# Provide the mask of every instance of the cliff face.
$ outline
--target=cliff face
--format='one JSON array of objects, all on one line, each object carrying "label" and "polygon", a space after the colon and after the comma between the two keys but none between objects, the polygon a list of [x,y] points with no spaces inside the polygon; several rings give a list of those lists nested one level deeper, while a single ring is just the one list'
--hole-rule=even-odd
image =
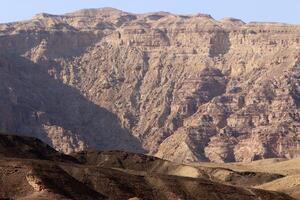
[{"label": "cliff face", "polygon": [[0,24],[0,127],[3,132],[28,133],[44,140],[59,150],[69,153],[87,148],[110,149],[124,149],[134,151],[148,151],[153,155],[176,161],[188,161],[207,160],[216,162],[237,161],[247,161],[271,157],[283,157],[292,158],[300,155],[300,139],[299,135],[300,115],[300,26],[275,23],[246,23],[232,18],[216,21],[208,15],[179,16],[168,13],[153,13],[136,15],[108,8],[84,10],[60,16],[45,14],[36,15],[32,20],[7,24]]}]

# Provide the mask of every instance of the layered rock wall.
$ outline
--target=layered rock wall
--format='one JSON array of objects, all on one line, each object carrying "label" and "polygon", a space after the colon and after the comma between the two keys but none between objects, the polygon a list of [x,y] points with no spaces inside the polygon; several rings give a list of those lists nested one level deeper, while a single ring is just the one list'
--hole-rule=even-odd
[{"label": "layered rock wall", "polygon": [[[207,15],[178,16],[168,13],[155,13],[136,15],[112,9],[106,8],[97,10],[84,10],[60,16],[41,14],[28,21],[0,25],[1,72],[2,89],[0,115],[1,129],[12,132],[33,134],[47,141],[59,150],[69,152],[86,148],[111,149],[121,148],[136,151],[146,151],[160,157],[181,162],[186,161],[208,160],[216,162],[247,161],[271,157],[285,157],[290,158],[299,156],[299,119],[300,91],[299,84],[300,26],[275,23],[245,23],[239,20],[230,18],[218,21]],[[17,62],[16,57],[22,60]]]}]

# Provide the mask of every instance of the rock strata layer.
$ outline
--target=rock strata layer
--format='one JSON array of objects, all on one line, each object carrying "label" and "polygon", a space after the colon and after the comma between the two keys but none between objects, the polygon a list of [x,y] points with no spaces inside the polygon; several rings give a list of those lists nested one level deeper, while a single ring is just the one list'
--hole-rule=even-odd
[{"label": "rock strata layer", "polygon": [[208,15],[200,14],[185,16],[162,12],[136,15],[109,8],[83,10],[63,15],[38,14],[30,20],[16,23],[0,24],[0,131],[31,135],[39,138],[61,151],[68,153],[89,148],[104,149],[122,149],[138,152],[147,152],[162,158],[179,162],[204,161],[222,162],[237,161],[248,161],[272,157],[294,158],[300,155],[300,138],[299,134],[300,110],[300,26],[277,23],[245,23],[237,19],[228,18],[218,21]]}]

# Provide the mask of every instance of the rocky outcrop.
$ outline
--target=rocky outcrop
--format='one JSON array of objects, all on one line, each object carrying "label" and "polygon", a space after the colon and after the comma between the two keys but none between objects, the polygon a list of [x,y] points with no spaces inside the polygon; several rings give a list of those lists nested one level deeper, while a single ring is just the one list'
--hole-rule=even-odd
[{"label": "rocky outcrop", "polygon": [[276,23],[245,23],[239,20],[230,18],[219,21],[215,20],[210,16],[201,14],[184,16],[161,12],[136,15],[109,8],[78,11],[64,15],[39,14],[31,20],[0,25],[0,48],[1,54],[0,77],[3,82],[0,87],[0,127],[2,131],[34,135],[49,143],[57,149],[68,153],[88,148],[107,149],[125,149],[133,151],[145,151],[163,158],[183,162],[206,160],[217,162],[246,161],[272,157],[284,157],[291,158],[299,156],[299,109],[300,91],[299,84],[300,26]]}]

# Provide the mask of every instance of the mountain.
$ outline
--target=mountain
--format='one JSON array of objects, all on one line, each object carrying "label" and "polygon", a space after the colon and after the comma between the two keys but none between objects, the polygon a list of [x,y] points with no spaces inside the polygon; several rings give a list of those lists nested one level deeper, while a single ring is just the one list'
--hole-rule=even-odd
[{"label": "mountain", "polygon": [[14,133],[37,137],[62,152],[69,153],[90,149],[107,150],[117,149],[150,154],[165,159],[180,162],[207,161],[219,162],[248,161],[269,158],[294,158],[299,156],[300,88],[300,49],[300,26],[278,23],[245,23],[238,19],[228,18],[218,21],[206,14],[180,15],[163,12],[140,14],[133,14],[110,8],[88,9],[62,15],[54,15],[43,13],[34,16],[31,20],[0,25],[0,131],[7,133]]},{"label": "mountain", "polygon": [[[283,175],[259,172],[242,171],[235,171],[228,168],[197,166],[177,164],[172,162],[153,157],[140,154],[120,151],[87,151],[74,154],[73,157],[61,154],[39,140],[34,138],[28,137],[5,135],[0,135],[1,142],[0,155],[0,199],[40,200],[61,199],[72,199],[76,200],[87,199],[136,200],[141,199],[150,200],[154,199],[163,200],[187,199],[192,200],[222,200],[226,199],[235,200],[245,199],[256,200],[262,199],[267,200],[293,200],[293,198],[284,193],[253,188],[257,186],[271,183],[287,178]],[[18,150],[24,155],[21,158]],[[191,174],[193,171],[198,173]]]}]

